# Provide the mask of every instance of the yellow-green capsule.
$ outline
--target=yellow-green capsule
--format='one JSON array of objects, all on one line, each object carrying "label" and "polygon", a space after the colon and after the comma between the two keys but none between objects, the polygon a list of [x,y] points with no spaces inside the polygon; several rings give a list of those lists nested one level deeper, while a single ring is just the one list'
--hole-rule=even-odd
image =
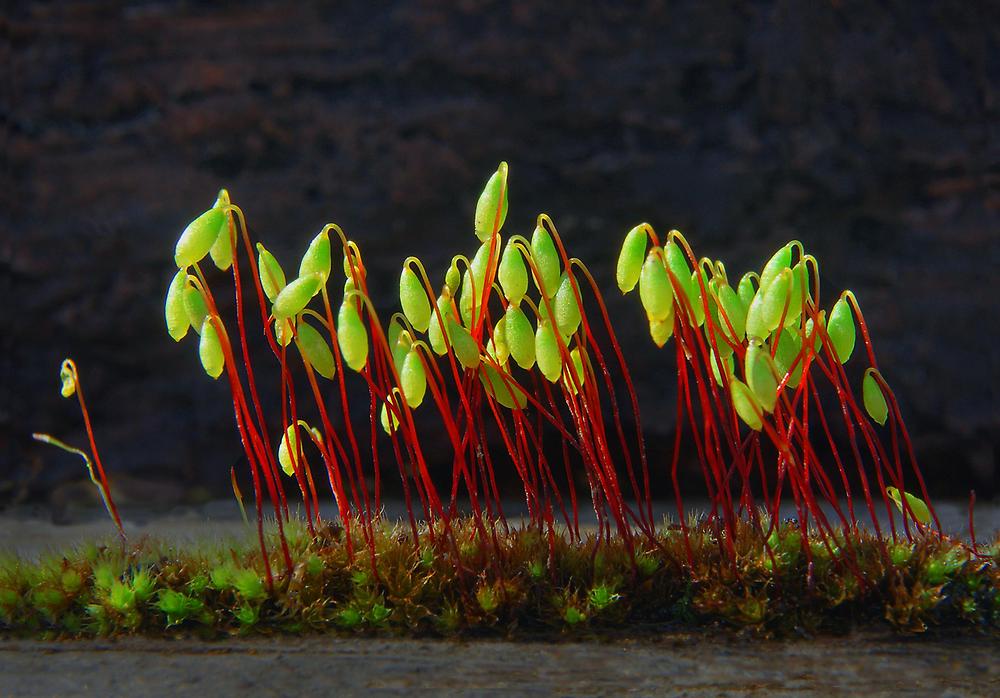
[{"label": "yellow-green capsule", "polygon": [[453,260],[446,273],[445,278],[445,284],[450,294],[453,295],[458,292],[461,279],[461,275],[457,263]]},{"label": "yellow-green capsule", "polygon": [[425,369],[418,349],[414,346],[407,353],[400,371],[400,387],[407,404],[412,408],[417,408],[422,402],[426,393],[427,383]]},{"label": "yellow-green capsule", "polygon": [[473,321],[474,311],[481,301],[482,289],[474,280],[468,269],[463,274],[463,279],[458,303],[459,311],[462,321],[466,327],[472,327]]},{"label": "yellow-green capsule", "polygon": [[761,431],[763,425],[761,416],[763,411],[752,390],[744,383],[738,379],[732,378],[730,384],[730,392],[735,410],[740,419],[755,431]]},{"label": "yellow-green capsule", "polygon": [[643,223],[635,227],[627,233],[622,245],[617,264],[616,273],[617,284],[623,295],[632,291],[638,282],[648,243],[648,236],[646,232],[647,224]]},{"label": "yellow-green capsule", "polygon": [[[568,366],[570,370],[564,372],[563,379],[565,388],[575,396],[578,392],[578,385],[581,389],[585,385],[586,375],[583,360],[579,347],[570,350],[570,359]],[[572,381],[575,376],[576,384]]]},{"label": "yellow-green capsule", "polygon": [[259,242],[257,246],[258,254],[258,270],[261,283],[264,293],[273,305],[279,293],[286,287],[286,277],[276,258]]},{"label": "yellow-green capsule", "polygon": [[357,301],[353,298],[345,298],[341,305],[338,313],[337,328],[337,334],[338,344],[345,363],[354,371],[359,372],[364,368],[367,362],[369,349],[368,335],[357,309]]},{"label": "yellow-green capsule", "polygon": [[539,321],[535,336],[535,353],[538,366],[544,377],[554,384],[559,378],[562,372],[562,358],[555,333],[549,323],[544,321]]},{"label": "yellow-green capsule", "polygon": [[670,281],[663,260],[661,248],[654,247],[648,254],[641,270],[639,282],[640,299],[650,321],[657,320],[666,320],[673,311],[673,293]]},{"label": "yellow-green capsule", "polygon": [[214,207],[223,211],[223,217],[219,232],[215,241],[210,249],[209,253],[216,267],[224,271],[231,267],[235,251],[236,238],[231,235],[230,226],[232,214],[223,209],[230,204],[229,194],[226,189],[221,189]]},{"label": "yellow-green capsule", "polygon": [[522,369],[529,370],[535,365],[535,336],[529,321],[521,308],[511,303],[507,309],[504,319],[504,329],[506,337],[506,344],[513,359]]},{"label": "yellow-green capsule", "polygon": [[744,314],[746,313],[756,293],[754,286],[754,276],[753,272],[747,272],[740,280],[737,289],[737,294],[744,308]]},{"label": "yellow-green capsule", "polygon": [[777,368],[780,380],[784,378],[789,372],[793,363],[799,359],[787,382],[788,387],[796,388],[800,384],[805,357],[798,358],[802,348],[802,340],[798,330],[793,328],[786,328],[780,334],[774,358],[774,362]]},{"label": "yellow-green capsule", "polygon": [[719,315],[718,323],[723,333],[733,344],[741,344],[746,335],[746,310],[736,291],[724,282],[720,282],[715,285],[718,304],[722,311]]},{"label": "yellow-green capsule", "polygon": [[179,270],[173,278],[168,288],[165,303],[165,317],[168,333],[177,343],[185,337],[190,326],[190,320],[185,305],[184,299],[187,274],[185,270]]},{"label": "yellow-green capsule", "polygon": [[315,329],[302,319],[298,325],[298,333],[297,344],[302,357],[323,377],[332,380],[335,374],[336,365],[332,351],[325,338]]},{"label": "yellow-green capsule", "polygon": [[200,334],[201,328],[208,313],[206,302],[199,289],[191,284],[187,284],[184,289],[183,294],[183,302],[186,315],[191,326]]},{"label": "yellow-green capsule", "polygon": [[311,274],[319,274],[324,284],[330,276],[332,266],[330,241],[328,233],[324,230],[317,234],[310,243],[300,263],[298,277],[305,277]]},{"label": "yellow-green capsule", "polygon": [[527,403],[526,397],[523,390],[506,371],[502,373],[489,363],[483,363],[479,375],[481,381],[487,392],[503,406],[509,409],[524,409]]},{"label": "yellow-green capsule", "polygon": [[[447,354],[447,347],[448,341],[446,334],[449,322],[455,318],[452,306],[451,297],[447,287],[445,287],[435,303],[441,318],[440,322],[437,313],[433,314],[429,321],[428,336],[433,351],[440,356]],[[441,320],[445,324],[442,330]]]},{"label": "yellow-green capsule", "polygon": [[531,256],[541,280],[534,279],[539,292],[548,298],[552,298],[559,288],[561,263],[560,256],[551,236],[543,226],[537,225],[532,235],[531,242]]},{"label": "yellow-green capsule", "polygon": [[810,296],[807,285],[808,275],[805,263],[801,261],[792,268],[792,276],[791,285],[789,293],[789,302],[784,324],[787,326],[792,326],[797,325],[802,311],[804,299],[808,299]]},{"label": "yellow-green capsule", "polygon": [[280,442],[278,452],[278,461],[284,473],[289,476],[295,476],[295,466],[299,458],[299,448],[297,440],[298,429],[298,425],[301,425],[312,433],[317,434],[316,430],[311,428],[304,420],[299,420],[297,424],[293,424],[288,426],[285,431]]},{"label": "yellow-green capsule", "polygon": [[788,301],[792,282],[792,271],[786,267],[780,271],[767,287],[762,286],[752,301],[748,310],[746,324],[746,333],[748,337],[767,338],[773,330],[777,328]]},{"label": "yellow-green capsule", "polygon": [[175,262],[178,268],[184,269],[198,262],[208,254],[219,235],[220,230],[225,218],[222,211],[217,208],[211,208],[200,215],[188,224],[178,240],[175,249]]},{"label": "yellow-green capsule", "polygon": [[675,276],[680,287],[684,292],[693,314],[696,326],[700,326],[704,319],[704,312],[700,302],[700,294],[697,282],[697,277],[693,276],[683,249],[673,240],[669,240],[663,248],[664,259],[667,269]]},{"label": "yellow-green capsule", "polygon": [[[707,290],[709,281],[702,269],[696,269],[691,274],[689,278],[688,292],[692,310],[694,322],[696,327],[700,327],[704,324],[705,316],[705,304],[702,297],[702,282]],[[714,301],[710,295],[708,301],[709,310],[714,318],[717,314],[717,310],[714,306]],[[703,279],[699,283],[699,273]]]},{"label": "yellow-green capsule", "polygon": [[220,376],[224,368],[224,355],[219,337],[211,317],[205,317],[201,329],[201,336],[199,344],[199,357],[205,371],[211,378],[216,379]]},{"label": "yellow-green capsule", "polygon": [[790,267],[792,250],[792,243],[788,243],[778,250],[769,260],[765,265],[760,275],[760,279],[759,286],[761,290],[766,290],[769,285],[774,281],[783,270]]},{"label": "yellow-green capsule", "polygon": [[67,398],[71,397],[76,393],[77,387],[77,375],[72,363],[68,359],[63,361],[60,371],[61,388],[60,392],[63,398]]},{"label": "yellow-green capsule", "polygon": [[873,375],[875,370],[869,367],[864,374],[862,389],[862,395],[865,408],[869,416],[880,425],[884,425],[888,417],[888,406],[882,389],[878,382]]},{"label": "yellow-green capsule", "polygon": [[399,370],[401,369],[403,360],[410,349],[412,345],[412,338],[395,316],[394,316],[387,329],[386,335],[387,343],[390,348],[393,359],[393,365]]},{"label": "yellow-green capsule", "polygon": [[[808,318],[804,327],[804,337],[807,338],[811,336],[813,337],[813,353],[818,354],[822,349],[822,336],[818,330],[814,332],[814,324],[812,318]],[[821,324],[825,323],[825,311],[820,311],[818,314]]]},{"label": "yellow-green capsule", "polygon": [[464,367],[471,369],[476,368],[480,362],[480,355],[478,346],[467,329],[459,324],[453,319],[449,319],[449,334],[455,356]]},{"label": "yellow-green capsule", "polygon": [[552,303],[555,322],[558,329],[564,336],[570,336],[574,334],[581,323],[582,317],[581,308],[574,290],[573,283],[568,274],[564,272],[561,278],[558,290]]},{"label": "yellow-green capsule", "polygon": [[323,286],[322,274],[314,273],[308,276],[298,278],[285,286],[278,294],[273,304],[272,313],[276,319],[292,318],[300,313]]},{"label": "yellow-green capsule", "polygon": [[488,353],[496,359],[498,363],[502,365],[506,363],[510,355],[510,351],[506,336],[506,312],[497,322],[494,328],[492,336],[489,340]]},{"label": "yellow-green capsule", "polygon": [[281,346],[285,347],[290,344],[294,337],[294,328],[293,321],[289,319],[275,321],[274,327],[275,341]]},{"label": "yellow-green capsule", "polygon": [[848,302],[842,297],[833,306],[827,324],[827,331],[839,362],[844,365],[853,353],[856,339],[856,330],[852,311]]},{"label": "yellow-green capsule", "polygon": [[399,420],[394,412],[390,410],[387,403],[384,403],[381,409],[380,420],[383,430],[390,435],[398,429],[399,424]]},{"label": "yellow-green capsule", "polygon": [[721,387],[727,387],[734,376],[735,365],[732,353],[722,358],[721,363],[723,368],[724,374],[720,373],[719,366],[720,362],[715,353],[714,350],[710,350],[710,361],[712,373],[716,383]]},{"label": "yellow-green capsule", "polygon": [[508,241],[501,258],[498,271],[498,277],[505,296],[510,304],[518,304],[527,292],[528,282],[527,269],[520,250]]},{"label": "yellow-green capsule", "polygon": [[493,233],[499,231],[504,223],[508,207],[507,184],[508,167],[506,162],[501,162],[496,172],[492,174],[478,200],[475,215],[475,233],[481,241],[488,241]]},{"label": "yellow-green capsule", "polygon": [[432,312],[426,291],[418,276],[408,264],[403,267],[399,284],[399,294],[401,306],[407,319],[418,332],[426,332],[429,326]]},{"label": "yellow-green capsule", "polygon": [[672,315],[663,320],[649,320],[649,326],[650,336],[657,347],[662,348],[670,338],[673,333],[675,317]]},{"label": "yellow-green capsule", "polygon": [[770,355],[764,346],[755,341],[749,343],[745,356],[744,373],[748,387],[752,390],[758,402],[766,412],[771,413],[776,405],[778,384],[776,376],[777,372]]},{"label": "yellow-green capsule", "polygon": [[923,500],[907,492],[900,493],[898,489],[894,487],[886,487],[886,493],[904,515],[906,515],[902,499],[904,495],[910,510],[918,522],[924,525],[930,525],[932,518],[929,508]]}]

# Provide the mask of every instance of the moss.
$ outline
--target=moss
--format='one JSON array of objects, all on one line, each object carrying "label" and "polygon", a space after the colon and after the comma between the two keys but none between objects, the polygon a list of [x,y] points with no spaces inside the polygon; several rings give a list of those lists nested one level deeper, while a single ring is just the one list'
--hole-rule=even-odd
[{"label": "moss", "polygon": [[668,523],[657,536],[658,546],[633,550],[619,539],[573,541],[557,533],[552,540],[532,529],[511,529],[488,546],[479,541],[472,521],[454,521],[449,536],[422,536],[416,545],[408,530],[384,523],[375,529],[373,549],[347,551],[341,537],[322,534],[310,538],[302,525],[291,524],[293,565],[288,570],[277,551],[270,563],[275,579],[269,587],[255,541],[179,549],[145,541],[133,547],[92,546],[36,561],[0,559],[0,633],[28,637],[77,637],[132,634],[158,635],[182,633],[206,637],[260,633],[362,633],[443,636],[482,634],[506,636],[640,634],[680,628],[730,628],[767,636],[844,631],[854,627],[883,625],[904,633],[967,630],[1000,635],[1000,574],[993,544],[984,546],[978,556],[956,540],[929,536],[887,545],[862,530],[828,548],[785,524],[764,543],[744,522],[737,527],[735,566],[722,549],[710,525],[693,521],[687,533],[693,556],[688,562],[684,538]]}]

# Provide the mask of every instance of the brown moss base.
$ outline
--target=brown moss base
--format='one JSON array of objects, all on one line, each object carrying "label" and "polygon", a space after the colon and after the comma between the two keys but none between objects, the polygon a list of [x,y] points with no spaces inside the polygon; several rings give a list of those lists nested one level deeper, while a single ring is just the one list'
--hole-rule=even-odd
[{"label": "brown moss base", "polygon": [[[881,541],[861,530],[830,548],[811,540],[808,556],[796,528],[785,525],[764,544],[745,523],[736,531],[736,563],[727,562],[709,525],[693,522],[688,535],[695,564],[689,564],[684,537],[677,525],[664,525],[655,545],[636,537],[634,557],[623,540],[572,542],[557,531],[552,539],[534,529],[497,529],[496,539],[484,546],[470,521],[453,523],[451,538],[438,535],[434,545],[425,531],[417,547],[408,529],[386,523],[376,527],[372,551],[357,532],[352,561],[341,527],[331,523],[313,538],[300,521],[285,526],[293,562],[290,574],[272,536],[270,562],[275,573],[273,587],[266,582],[262,556],[254,540],[232,545],[208,544],[181,549],[148,540],[128,545],[91,545],[36,561],[8,558],[0,561],[0,634],[42,638],[120,635],[188,635],[209,638],[238,634],[363,633],[428,636],[483,635],[514,637],[570,635],[576,637],[639,635],[670,630],[724,627],[770,636],[845,632],[857,628],[890,627],[903,633],[966,630],[1000,636],[1000,538],[980,547],[978,557],[956,540],[927,535],[908,542]],[[850,565],[838,558],[850,549]]]}]

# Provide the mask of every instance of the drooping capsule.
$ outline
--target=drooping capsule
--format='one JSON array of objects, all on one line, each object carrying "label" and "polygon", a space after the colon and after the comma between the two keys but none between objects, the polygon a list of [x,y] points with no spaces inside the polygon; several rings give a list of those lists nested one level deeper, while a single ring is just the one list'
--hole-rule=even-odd
[{"label": "drooping capsule", "polygon": [[302,357],[312,366],[315,371],[325,378],[332,380],[335,374],[336,364],[331,348],[324,337],[303,319],[298,323],[298,331],[297,344]]},{"label": "drooping capsule", "polygon": [[570,352],[570,360],[566,366],[570,369],[563,372],[563,380],[565,388],[572,394],[576,395],[580,389],[584,386],[586,378],[583,359],[579,347],[574,347]]},{"label": "drooping capsule", "polygon": [[493,333],[488,343],[487,352],[496,359],[497,363],[502,365],[506,363],[511,353],[507,340],[506,331],[506,313],[499,318],[494,328]]},{"label": "drooping capsule", "polygon": [[737,289],[737,294],[744,308],[744,314],[746,313],[757,291],[754,286],[754,280],[755,274],[752,272],[747,272],[740,279]]},{"label": "drooping capsule", "polygon": [[345,363],[354,371],[361,372],[367,362],[369,347],[368,335],[358,311],[357,302],[352,296],[343,300],[338,313],[337,328],[338,345]]},{"label": "drooping capsule", "polygon": [[422,402],[426,393],[427,383],[425,368],[417,347],[413,346],[406,355],[400,373],[400,386],[404,397],[408,405],[415,410]]},{"label": "drooping capsule", "polygon": [[[433,351],[440,356],[446,355],[448,341],[446,335],[449,321],[454,320],[455,316],[452,307],[451,296],[446,286],[436,301],[437,313],[433,313],[429,321],[428,338]],[[437,314],[440,313],[440,321]],[[444,329],[441,328],[444,323]]]},{"label": "drooping capsule", "polygon": [[521,308],[511,303],[508,307],[504,317],[506,344],[513,359],[522,369],[529,370],[535,365],[535,336],[530,322]]},{"label": "drooping capsule", "polygon": [[[696,325],[701,325],[698,321],[699,312],[702,322],[704,318],[703,308],[700,307],[700,300],[697,300],[696,286],[697,282],[696,277],[692,277],[692,272],[683,249],[674,240],[668,240],[663,249],[663,256],[667,268],[675,277],[687,300],[695,319]],[[670,289],[673,290],[673,284]]]},{"label": "drooping capsule", "polygon": [[523,390],[512,377],[509,373],[499,371],[488,362],[484,362],[479,372],[481,382],[488,393],[502,405],[509,409],[524,409],[527,403],[526,397]]},{"label": "drooping capsule", "polygon": [[663,263],[662,250],[654,247],[648,254],[641,270],[639,284],[640,299],[650,321],[667,319],[673,311],[673,293],[669,278]]},{"label": "drooping capsule", "polygon": [[214,208],[223,211],[223,219],[216,239],[209,251],[210,256],[217,268],[224,271],[229,269],[232,264],[235,251],[235,239],[231,233],[235,233],[235,230],[230,231],[230,223],[233,215],[224,209],[230,202],[228,191],[222,188],[219,193]]},{"label": "drooping capsule", "polygon": [[567,337],[575,333],[582,320],[581,308],[574,290],[573,282],[565,271],[561,278],[559,286],[552,304],[555,322],[560,332]]},{"label": "drooping capsule", "polygon": [[272,304],[286,284],[286,277],[276,258],[259,242],[257,246],[258,254],[258,269],[261,285],[265,294]]},{"label": "drooping capsule", "polygon": [[827,324],[827,332],[836,354],[837,358],[842,365],[848,361],[853,352],[856,339],[856,330],[852,311],[848,302],[842,297],[833,305]]},{"label": "drooping capsule", "polygon": [[400,423],[395,411],[398,407],[389,408],[388,403],[384,403],[381,409],[380,420],[383,430],[388,434],[393,434],[398,428]]},{"label": "drooping capsule", "polygon": [[185,306],[184,297],[187,274],[186,270],[179,270],[173,278],[168,288],[164,308],[166,324],[169,336],[178,342],[185,337],[190,326],[190,320]]},{"label": "drooping capsule", "polygon": [[61,364],[60,372],[61,388],[60,392],[62,397],[67,398],[71,397],[76,393],[77,387],[77,378],[76,371],[71,361],[68,359]]},{"label": "drooping capsule", "polygon": [[274,324],[274,329],[275,339],[279,346],[285,347],[290,344],[294,337],[294,325],[292,319],[285,319],[283,320],[276,320]]},{"label": "drooping capsule", "polygon": [[753,392],[746,384],[736,378],[732,378],[730,382],[730,394],[736,412],[742,421],[755,431],[761,431],[763,425],[761,416],[762,409]]},{"label": "drooping capsule", "polygon": [[747,386],[751,389],[759,404],[768,413],[772,412],[776,404],[777,398],[777,372],[772,359],[766,348],[756,341],[752,341],[748,345],[745,357],[744,372]]},{"label": "drooping capsule", "polygon": [[501,162],[496,172],[491,175],[484,188],[478,200],[475,214],[475,233],[481,241],[488,241],[493,233],[499,231],[504,223],[508,208],[507,181],[508,167],[506,162]]},{"label": "drooping capsule", "polygon": [[185,311],[191,326],[200,334],[203,323],[208,313],[207,305],[203,296],[199,289],[192,284],[186,284],[183,293],[183,302]]},{"label": "drooping capsule", "polygon": [[272,314],[277,319],[289,318],[298,315],[323,286],[322,274],[314,273],[308,276],[298,278],[286,285],[278,294],[272,306]]},{"label": "drooping capsule", "polygon": [[201,329],[201,336],[199,344],[199,357],[205,371],[211,378],[216,379],[220,376],[224,368],[224,355],[219,337],[211,317],[205,317]]},{"label": "drooping capsule", "polygon": [[662,348],[667,342],[673,334],[675,317],[673,315],[663,320],[649,320],[649,327],[650,335],[654,343],[658,348]]},{"label": "drooping capsule", "polygon": [[765,265],[760,275],[759,286],[761,290],[766,290],[773,280],[774,281],[783,270],[791,266],[791,259],[793,244],[790,242],[785,245],[775,252]]},{"label": "drooping capsule", "polygon": [[518,304],[527,292],[528,284],[528,272],[521,251],[512,242],[508,241],[500,260],[498,272],[498,277],[505,296],[510,304]]},{"label": "drooping capsule", "polygon": [[474,311],[478,306],[481,301],[482,290],[473,279],[468,269],[463,273],[463,277],[458,305],[459,311],[463,324],[467,327],[472,327],[473,321]]},{"label": "drooping capsule", "polygon": [[278,461],[283,471],[289,476],[294,476],[296,470],[295,465],[299,462],[298,427],[300,424],[311,432],[314,431],[305,421],[299,419],[298,423],[289,425],[286,429],[279,444],[278,455]]},{"label": "drooping capsule", "polygon": [[535,334],[535,353],[538,366],[544,377],[550,382],[555,383],[559,378],[562,372],[562,358],[555,333],[549,323],[545,321],[539,321]]},{"label": "drooping capsule", "polygon": [[453,295],[458,292],[461,279],[461,275],[455,260],[453,259],[445,275],[445,284],[450,294]]},{"label": "drooping capsule", "polygon": [[[805,360],[804,356],[800,357],[802,346],[802,339],[797,328],[786,328],[780,334],[774,358],[774,362],[777,368],[780,380],[792,370],[787,382],[789,387],[796,388],[800,384]],[[795,369],[791,370],[794,363]]]},{"label": "drooping capsule", "polygon": [[865,371],[862,386],[862,393],[863,401],[866,411],[870,417],[880,425],[884,425],[888,417],[888,406],[881,386],[874,376],[875,370],[870,368]]},{"label": "drooping capsule", "polygon": [[628,232],[623,242],[616,268],[616,279],[619,288],[624,295],[633,290],[638,282],[648,243],[648,236],[646,232],[647,224],[644,223],[636,226]]},{"label": "drooping capsule", "polygon": [[561,263],[560,256],[551,235],[540,223],[533,232],[531,240],[531,256],[541,280],[535,279],[536,286],[541,294],[548,298],[552,298],[559,288]]},{"label": "drooping capsule", "polygon": [[930,525],[932,521],[932,517],[929,508],[923,500],[907,492],[900,492],[896,487],[886,487],[886,494],[896,505],[905,516],[910,515],[904,510],[903,497],[905,496],[906,501],[913,516],[918,522],[924,525]]},{"label": "drooping capsule", "polygon": [[208,254],[218,236],[225,217],[221,209],[211,208],[200,215],[188,224],[178,240],[175,249],[175,263],[179,269],[184,269],[198,262]]},{"label": "drooping capsule", "polygon": [[429,326],[432,312],[426,291],[418,276],[408,264],[402,268],[399,285],[399,294],[402,310],[407,319],[418,332],[426,332]]},{"label": "drooping capsule", "polygon": [[746,333],[748,337],[767,338],[773,330],[777,328],[788,303],[792,280],[792,271],[786,267],[781,270],[768,286],[762,286],[753,299],[748,309],[746,323]]},{"label": "drooping capsule", "polygon": [[720,373],[719,367],[720,361],[715,354],[714,350],[710,350],[710,361],[712,373],[716,383],[721,387],[727,387],[734,376],[735,365],[732,352],[721,359],[721,363],[724,373]]},{"label": "drooping capsule", "polygon": [[480,362],[480,354],[478,346],[467,329],[454,320],[449,318],[449,333],[452,347],[456,357],[463,366],[470,369],[476,368]]},{"label": "drooping capsule", "polygon": [[300,263],[298,276],[303,277],[313,274],[319,274],[324,284],[330,276],[332,263],[331,258],[331,246],[329,236],[326,230],[323,230],[312,239]]},{"label": "drooping capsule", "polygon": [[746,311],[736,291],[723,282],[715,283],[716,295],[721,312],[718,318],[718,323],[724,335],[734,344],[741,344],[746,335]]},{"label": "drooping capsule", "polygon": [[803,307],[803,302],[810,297],[808,286],[808,275],[806,267],[803,261],[799,261],[792,269],[792,274],[788,306],[784,323],[785,327],[798,325]]}]

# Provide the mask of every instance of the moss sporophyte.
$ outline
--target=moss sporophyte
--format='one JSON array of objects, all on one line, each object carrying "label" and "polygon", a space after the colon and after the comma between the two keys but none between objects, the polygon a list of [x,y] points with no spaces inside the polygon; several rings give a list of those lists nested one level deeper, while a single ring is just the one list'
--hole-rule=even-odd
[{"label": "moss sporophyte", "polygon": [[[362,248],[331,223],[310,240],[294,277],[251,235],[242,210],[225,191],[184,229],[175,247],[176,272],[166,294],[165,317],[168,336],[179,342],[194,332],[204,373],[227,384],[253,490],[257,548],[207,553],[128,544],[97,449],[75,364],[67,359],[62,372],[64,396],[78,396],[90,443],[90,454],[42,434],[38,438],[81,455],[124,541],[120,548],[92,548],[35,564],[10,559],[0,567],[0,616],[7,630],[80,634],[183,629],[205,633],[319,629],[453,633],[468,630],[565,630],[717,622],[778,632],[789,628],[831,629],[876,616],[905,631],[954,622],[995,631],[1000,623],[997,546],[968,545],[943,535],[898,404],[880,367],[858,299],[848,290],[823,308],[818,262],[798,240],[783,246],[757,271],[730,279],[724,262],[697,256],[680,231],[661,236],[646,222],[626,234],[615,272],[621,293],[637,293],[653,344],[672,365],[677,381],[676,426],[669,463],[649,463],[633,378],[597,282],[581,260],[571,257],[552,219],[541,213],[530,236],[501,234],[508,212],[507,165],[501,162],[477,201],[473,231],[479,247],[453,257],[436,287],[418,257],[404,259],[399,278],[399,310],[385,322],[372,302]],[[694,444],[709,504],[701,517],[686,510],[678,477],[683,440]],[[251,339],[262,335],[274,363],[280,404],[263,405]],[[399,525],[382,519],[382,463],[397,469],[407,516]],[[677,516],[661,526],[653,515],[652,469],[669,474]],[[226,316],[205,271],[206,259],[230,276],[236,311]],[[526,512],[518,526],[507,522],[498,481],[517,480]],[[451,463],[429,462],[424,440],[444,434]],[[329,486],[336,512],[321,512],[321,493]],[[581,526],[580,507],[592,510],[597,525]],[[794,505],[796,519],[781,523],[781,504]],[[363,410],[350,405],[360,387],[368,392]],[[230,475],[241,510],[244,502],[235,468]]]}]

